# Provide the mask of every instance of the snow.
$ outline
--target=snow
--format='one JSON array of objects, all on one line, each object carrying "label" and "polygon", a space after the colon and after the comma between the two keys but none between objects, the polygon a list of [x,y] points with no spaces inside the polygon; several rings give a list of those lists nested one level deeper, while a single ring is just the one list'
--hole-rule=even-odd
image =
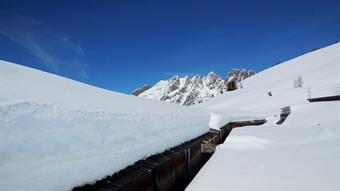
[{"label": "snow", "polygon": [[210,119],[210,114],[199,109],[185,107],[154,100],[149,100],[105,90],[51,74],[0,60],[0,189],[6,191],[69,190],[75,186],[89,182],[93,182],[122,169],[138,160],[160,152],[201,135],[209,130],[208,124]]},{"label": "snow", "polygon": [[[244,127],[233,130],[224,144],[218,147],[216,152],[191,183],[187,190],[299,190],[339,190],[340,170],[340,163],[339,147],[340,133],[339,128],[340,120],[339,116],[340,110],[340,104],[328,103],[314,103],[292,108],[292,115],[280,126],[276,126],[269,123],[261,127]],[[325,111],[330,111],[315,115],[318,111]]]},{"label": "snow", "polygon": [[[236,190],[269,190],[288,190],[292,191],[301,190],[336,191],[340,189],[340,101],[308,103],[307,98],[313,97],[339,95],[340,81],[340,43],[314,51],[268,69],[244,80],[242,89],[219,96],[213,100],[193,107],[214,111],[219,110],[238,109],[240,115],[252,112],[264,116],[268,121],[265,125],[245,127],[234,129],[224,143],[218,146],[212,157],[185,190]],[[282,125],[276,125],[280,114],[280,107],[291,106],[291,113]],[[301,88],[294,88],[294,82],[298,76],[302,77],[303,83]],[[268,92],[272,92],[272,96],[268,96]]]},{"label": "snow", "polygon": [[219,130],[222,125],[223,127],[223,124],[221,124],[222,118],[222,116],[218,114],[212,113],[210,119],[209,124],[209,128],[212,129]]},{"label": "snow", "polygon": [[[216,152],[191,183],[186,190],[339,190],[340,140],[339,123],[340,101],[332,102],[309,103],[306,99],[312,97],[338,95],[340,91],[340,44],[338,43],[301,56],[256,74],[242,81],[242,89],[216,96],[211,101],[188,107],[126,95],[102,89],[51,74],[0,60],[0,189],[5,191],[38,190],[68,190],[77,185],[95,181],[122,169],[138,160],[157,153],[203,134],[211,128],[217,128],[231,121],[266,118],[268,122],[260,127],[245,127],[234,129],[223,145],[219,145]],[[275,125],[279,118],[280,108],[291,105],[291,113],[282,125]],[[302,87],[294,89],[294,82],[299,76],[303,79]],[[168,81],[161,81],[158,87],[168,86]],[[187,80],[179,79],[181,84]],[[268,96],[268,92],[272,92],[272,96]]]}]

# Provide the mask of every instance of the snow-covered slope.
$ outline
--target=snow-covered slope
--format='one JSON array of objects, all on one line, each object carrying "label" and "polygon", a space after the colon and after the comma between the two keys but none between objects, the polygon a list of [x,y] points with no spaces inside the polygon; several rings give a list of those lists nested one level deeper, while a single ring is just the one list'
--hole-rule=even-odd
[{"label": "snow-covered slope", "polygon": [[208,131],[209,115],[205,112],[192,108],[120,94],[91,86],[51,74],[0,60],[0,184],[0,190],[7,191],[68,190],[77,185],[97,180],[113,173],[140,159],[159,152],[200,135]]},{"label": "snow-covered slope", "polygon": [[239,82],[256,73],[255,71],[242,69],[244,70],[237,69],[233,68],[228,74],[226,79],[224,79],[218,75],[213,72],[209,72],[207,75],[202,77],[198,75],[196,75],[190,78],[188,76],[181,78],[179,76],[175,76],[167,80],[162,80],[160,81],[152,87],[147,89],[143,88],[138,88],[137,90],[143,89],[142,93],[138,94],[139,97],[159,100],[167,102],[174,103],[187,106],[205,102],[218,95],[222,94],[228,90],[227,84],[230,80],[234,80],[235,82]]},{"label": "snow-covered slope", "polygon": [[[339,152],[340,138],[340,101],[309,103],[306,98],[314,97],[340,95],[340,44],[338,43],[306,54],[275,66],[257,74],[243,81],[243,89],[224,94],[211,101],[194,107],[207,109],[215,112],[228,110],[230,108],[238,109],[242,112],[253,112],[263,116],[269,121],[261,127],[246,127],[234,129],[223,145],[219,146],[216,152],[191,183],[186,190],[259,190],[264,191],[291,190],[302,191],[300,190],[336,191],[340,190],[340,156]],[[280,114],[280,107],[291,106],[291,113],[282,125],[276,125]],[[295,82],[299,75],[302,79],[301,87],[295,87]],[[217,115],[221,125],[225,117]],[[271,91],[272,97],[267,93]]]},{"label": "snow-covered slope", "polygon": [[[208,131],[208,127],[217,128],[230,120],[259,117],[265,117],[269,122],[263,127],[235,129],[227,140],[217,151],[187,189],[192,190],[250,190],[339,190],[339,146],[340,102],[320,103],[308,103],[305,98],[340,94],[340,43],[312,52],[263,71],[243,81],[243,89],[225,93],[208,102],[188,107],[125,95],[101,89],[54,75],[0,60],[0,190],[10,191],[19,190],[69,190],[74,186],[99,179],[115,172],[140,159],[164,150]],[[275,125],[282,106],[291,106],[292,112],[283,125]],[[181,87],[183,79],[179,78],[173,80],[169,88]],[[303,82],[301,88],[295,88],[294,84],[299,75]],[[189,79],[198,82],[204,80],[196,78]],[[189,85],[193,89],[198,86]],[[272,96],[268,96],[268,92],[272,92]]]},{"label": "snow-covered slope", "polygon": [[[314,97],[330,95],[340,92],[340,56],[339,43],[306,54],[296,58],[267,69],[248,78],[242,82],[243,88],[236,91],[226,93],[217,97],[209,102],[198,105],[193,107],[210,109],[239,108],[243,110],[259,110],[278,109],[284,106],[299,103],[305,103],[310,96]],[[294,83],[300,75],[303,82],[301,88],[295,88]],[[268,92],[271,92],[273,96],[268,96]]]}]

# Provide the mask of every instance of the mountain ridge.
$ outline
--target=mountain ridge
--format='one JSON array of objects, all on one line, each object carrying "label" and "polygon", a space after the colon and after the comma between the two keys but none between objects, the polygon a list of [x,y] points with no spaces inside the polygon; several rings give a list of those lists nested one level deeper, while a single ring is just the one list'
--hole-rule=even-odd
[{"label": "mountain ridge", "polygon": [[254,70],[250,70],[233,68],[226,76],[226,78],[223,78],[217,74],[212,71],[205,76],[195,75],[191,77],[187,76],[183,77],[176,75],[166,80],[161,80],[153,86],[147,84],[140,88],[138,88],[131,93],[133,95],[144,98],[155,99],[171,103],[174,103],[187,106],[205,102],[217,95],[222,94],[227,91],[231,91],[238,88],[238,83],[252,75],[256,73]]}]

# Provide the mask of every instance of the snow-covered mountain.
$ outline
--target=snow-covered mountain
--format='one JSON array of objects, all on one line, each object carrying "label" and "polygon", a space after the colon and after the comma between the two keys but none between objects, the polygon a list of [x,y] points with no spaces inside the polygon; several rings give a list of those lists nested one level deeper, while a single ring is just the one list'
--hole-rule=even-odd
[{"label": "snow-covered mountain", "polygon": [[[208,132],[210,128],[216,129],[231,121],[264,118],[268,121],[259,128],[245,127],[233,130],[224,144],[218,146],[216,152],[186,189],[191,190],[222,190],[227,187],[236,190],[311,190],[323,191],[327,190],[338,191],[340,166],[339,146],[340,140],[340,101],[308,103],[307,98],[340,95],[340,42],[333,45],[311,52],[267,69],[243,81],[243,88],[237,91],[227,92],[211,101],[189,107],[185,107],[149,99],[142,99],[102,89],[44,72],[0,60],[0,188],[7,191],[70,190],[75,186],[98,180],[110,175],[143,158],[158,153]],[[181,94],[180,89],[190,92],[197,91],[202,87],[210,90],[221,86],[223,79],[211,73],[205,77],[180,78],[175,76],[171,81],[161,81],[169,92]],[[276,125],[280,115],[280,109],[286,106],[291,106],[291,113],[283,125]],[[295,81],[302,78],[301,86],[295,88]],[[236,81],[232,78],[223,81]],[[268,96],[269,90],[272,95]]]},{"label": "snow-covered mountain", "polygon": [[204,102],[210,99],[219,94],[222,94],[227,91],[232,89],[228,88],[228,82],[234,81],[239,82],[256,73],[252,70],[238,69],[232,69],[227,75],[226,79],[224,79],[220,76],[214,73],[215,72],[210,72],[205,76],[196,75],[191,78],[187,76],[181,78],[178,76],[174,76],[167,80],[162,80],[157,83],[152,87],[148,86],[144,86],[135,90],[132,94],[140,97],[154,99],[182,105],[192,105]]}]

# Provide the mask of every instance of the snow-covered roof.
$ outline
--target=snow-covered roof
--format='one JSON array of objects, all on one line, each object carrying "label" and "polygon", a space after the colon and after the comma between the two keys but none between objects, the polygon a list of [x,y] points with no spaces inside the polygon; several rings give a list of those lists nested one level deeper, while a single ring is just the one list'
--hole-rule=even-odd
[{"label": "snow-covered roof", "polygon": [[[224,143],[218,147],[215,153],[190,184],[186,190],[190,191],[207,190],[221,190],[242,191],[246,190],[271,191],[283,190],[296,191],[304,190],[335,191],[340,190],[340,155],[339,151],[340,139],[340,101],[310,103],[306,100],[312,95],[324,96],[339,95],[340,81],[340,43],[317,50],[275,66],[246,79],[243,83],[243,89],[225,94],[209,102],[194,106],[213,111],[221,111],[231,108],[239,109],[243,112],[250,111],[265,116],[268,122],[261,127],[246,127],[234,129]],[[280,108],[291,105],[291,113],[282,125],[275,125],[280,116]],[[302,88],[294,88],[294,81],[299,75],[303,80]],[[267,95],[270,90],[272,96]]]},{"label": "snow-covered roof", "polygon": [[149,100],[113,92],[88,85],[58,76],[26,67],[3,61],[0,61],[0,182],[0,190],[12,191],[61,190],[70,190],[75,186],[100,179],[128,166],[145,157],[158,153],[208,132],[210,115],[202,110],[166,103],[154,100]]}]

